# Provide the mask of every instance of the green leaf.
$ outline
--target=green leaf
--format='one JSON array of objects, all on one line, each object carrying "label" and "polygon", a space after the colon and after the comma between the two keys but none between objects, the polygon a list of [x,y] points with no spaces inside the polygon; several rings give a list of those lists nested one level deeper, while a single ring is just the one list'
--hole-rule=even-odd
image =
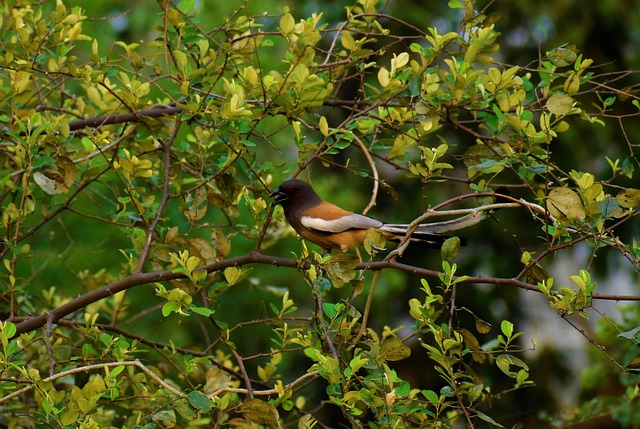
[{"label": "green leaf", "polygon": [[194,306],[190,306],[190,310],[197,314],[207,317],[209,317],[216,312],[206,307]]},{"label": "green leaf", "polygon": [[[512,378],[516,378],[520,369],[529,370],[528,366],[525,362],[518,358],[512,355],[506,354],[502,354],[496,357],[496,364],[501,371],[506,375]],[[514,370],[513,366],[519,369],[518,370]]]},{"label": "green leaf", "polygon": [[124,365],[120,365],[110,370],[109,377],[110,379],[114,379],[124,370],[125,366]]},{"label": "green leaf", "polygon": [[161,410],[154,413],[152,417],[153,422],[157,423],[160,427],[167,428],[172,428],[176,426],[176,413],[172,410]]},{"label": "green leaf", "polygon": [[330,319],[334,319],[338,314],[340,311],[344,310],[344,304],[338,304],[326,302],[325,301],[322,305],[323,311],[326,317]]},{"label": "green leaf", "polygon": [[395,388],[395,394],[401,397],[405,397],[409,395],[411,391],[411,386],[408,382],[404,381],[399,385],[399,386]]},{"label": "green leaf", "polygon": [[441,256],[443,260],[447,261],[451,261],[459,252],[461,244],[460,240],[456,235],[447,239],[443,244],[441,248]]},{"label": "green leaf", "polygon": [[44,166],[55,163],[55,159],[51,157],[47,156],[37,156],[32,164],[32,168],[34,169],[38,169]]},{"label": "green leaf", "polygon": [[513,335],[513,323],[507,320],[503,320],[501,323],[501,330],[506,337],[509,338]]},{"label": "green leaf", "polygon": [[162,313],[165,318],[173,312],[177,312],[179,310],[180,306],[177,302],[166,302],[162,307]]},{"label": "green leaf", "polygon": [[186,14],[188,14],[193,11],[195,4],[195,0],[181,0],[178,4],[178,9],[182,12]]},{"label": "green leaf", "polygon": [[212,407],[211,405],[211,401],[208,396],[203,393],[199,391],[191,391],[187,396],[189,403],[194,407],[198,409],[202,412],[206,413],[210,411]]},{"label": "green leaf", "polygon": [[3,330],[5,335],[7,339],[11,339],[12,338],[16,335],[17,329],[15,324],[11,322],[6,322],[3,327]]},{"label": "green leaf", "polygon": [[331,290],[332,286],[330,280],[325,277],[318,277],[313,280],[312,288],[313,287],[314,294],[319,296],[323,296]]},{"label": "green leaf", "polygon": [[428,401],[433,404],[437,404],[440,402],[438,394],[432,390],[422,390],[421,392],[422,394],[427,400]]}]

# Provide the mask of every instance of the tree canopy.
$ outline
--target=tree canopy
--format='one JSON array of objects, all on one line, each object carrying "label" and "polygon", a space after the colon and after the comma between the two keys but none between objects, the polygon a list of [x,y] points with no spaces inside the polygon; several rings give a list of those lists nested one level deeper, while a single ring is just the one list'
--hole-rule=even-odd
[{"label": "tree canopy", "polygon": [[[417,4],[398,9],[377,0],[331,3],[324,11],[313,2],[284,6],[248,1],[211,6],[190,0],[164,1],[120,11],[80,2],[3,1],[0,17],[0,211],[0,314],[0,422],[10,427],[477,427],[564,426],[603,422],[634,428],[638,420],[639,313],[637,283],[640,265],[637,119],[640,109],[633,59],[591,58],[577,40],[517,52],[504,46],[519,40],[492,3],[452,0],[430,24]],[[409,246],[408,237],[396,247],[371,231],[359,252],[326,252],[297,238],[268,194],[284,180],[295,177],[308,181],[328,201],[393,222],[432,222],[469,213],[486,213],[488,220],[447,240],[440,251]],[[570,328],[569,335],[590,346],[579,373],[571,372],[572,361],[523,337],[524,315],[544,323],[557,319]],[[552,393],[572,377],[580,377],[572,397]],[[531,315],[539,297],[546,303],[543,314]]]}]

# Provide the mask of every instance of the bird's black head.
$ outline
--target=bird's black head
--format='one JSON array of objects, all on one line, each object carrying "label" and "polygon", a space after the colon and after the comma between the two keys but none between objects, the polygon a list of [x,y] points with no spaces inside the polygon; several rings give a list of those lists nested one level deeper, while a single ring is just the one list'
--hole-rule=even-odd
[{"label": "bird's black head", "polygon": [[294,201],[298,201],[299,203],[319,200],[319,198],[315,192],[309,184],[301,180],[293,179],[295,180],[288,180],[284,182],[269,195],[274,199],[272,204],[277,205],[279,204],[284,206],[289,204]]}]

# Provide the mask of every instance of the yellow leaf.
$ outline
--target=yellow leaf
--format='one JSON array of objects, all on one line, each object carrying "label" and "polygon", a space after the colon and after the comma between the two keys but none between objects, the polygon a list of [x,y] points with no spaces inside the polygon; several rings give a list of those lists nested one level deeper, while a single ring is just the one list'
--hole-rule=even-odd
[{"label": "yellow leaf", "polygon": [[72,426],[78,420],[79,414],[79,410],[72,410],[64,413],[61,418],[61,422],[66,426]]},{"label": "yellow leaf", "polygon": [[319,120],[318,127],[323,136],[327,137],[329,134],[329,130],[327,121],[324,115]]},{"label": "yellow leaf", "polygon": [[238,268],[234,267],[229,267],[224,270],[224,276],[226,281],[231,285],[232,285],[236,282],[239,277],[240,272]]},{"label": "yellow leaf", "polygon": [[389,84],[390,80],[390,75],[387,69],[383,67],[382,66],[378,73],[378,80],[382,87],[386,87]]},{"label": "yellow leaf", "polygon": [[370,255],[374,254],[378,251],[385,250],[386,238],[383,233],[378,230],[372,228],[366,231],[363,244],[366,252]]},{"label": "yellow leaf", "polygon": [[580,79],[578,75],[574,72],[571,72],[565,81],[563,89],[566,94],[571,95],[577,93],[580,87]]},{"label": "yellow leaf", "polygon": [[250,84],[254,86],[258,85],[259,81],[259,78],[257,73],[255,69],[251,66],[244,68],[244,76],[245,78]]},{"label": "yellow leaf", "polygon": [[290,33],[294,30],[295,26],[295,21],[293,17],[290,13],[287,13],[282,16],[280,20],[280,27],[281,31],[285,34],[289,34]]},{"label": "yellow leaf", "polygon": [[42,190],[51,195],[54,195],[68,192],[73,184],[76,176],[76,168],[74,163],[71,159],[61,156],[56,159],[56,164],[49,167],[41,171],[34,173],[34,181],[39,185]]},{"label": "yellow leaf", "polygon": [[640,189],[630,188],[626,188],[621,191],[618,194],[615,198],[619,205],[624,208],[634,208],[640,204]]},{"label": "yellow leaf", "polygon": [[187,61],[187,57],[185,53],[181,51],[177,50],[176,49],[173,53],[176,61],[176,65],[179,71],[184,72],[186,71]]},{"label": "yellow leaf", "polygon": [[356,44],[354,39],[349,31],[344,31],[340,34],[342,35],[341,41],[343,46],[344,47],[350,51],[352,51],[356,49]]},{"label": "yellow leaf", "polygon": [[586,215],[585,209],[579,195],[574,191],[568,188],[556,188],[551,190],[547,198],[547,208],[552,216],[561,219],[584,219]]},{"label": "yellow leaf", "polygon": [[411,349],[399,339],[395,337],[392,337],[385,340],[380,346],[379,356],[386,361],[397,361],[402,360],[408,358],[411,354]]},{"label": "yellow leaf", "polygon": [[547,101],[546,106],[547,110],[551,113],[557,116],[561,116],[565,115],[571,111],[574,106],[574,102],[573,98],[567,95],[561,94],[553,94]]},{"label": "yellow leaf", "polygon": [[392,70],[396,70],[400,69],[406,65],[408,63],[409,59],[409,55],[407,52],[403,52],[398,55],[396,57],[394,53],[394,57],[392,61]]},{"label": "yellow leaf", "polygon": [[279,422],[279,415],[277,409],[267,402],[257,399],[249,399],[240,405],[236,410],[239,413],[248,421],[252,423],[266,425],[270,427],[277,427]]}]

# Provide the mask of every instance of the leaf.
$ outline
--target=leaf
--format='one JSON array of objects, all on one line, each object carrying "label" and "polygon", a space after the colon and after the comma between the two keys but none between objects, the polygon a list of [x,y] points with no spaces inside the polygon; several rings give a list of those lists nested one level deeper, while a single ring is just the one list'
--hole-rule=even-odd
[{"label": "leaf", "polygon": [[451,261],[458,254],[460,249],[461,243],[460,239],[456,236],[448,238],[442,245],[441,250],[441,256],[443,260],[447,261]]},{"label": "leaf", "polygon": [[572,45],[567,45],[567,46],[554,49],[547,53],[547,57],[552,64],[558,67],[565,67],[574,63],[577,57],[576,48]]},{"label": "leaf", "polygon": [[236,283],[239,279],[241,274],[241,270],[239,268],[235,267],[229,267],[224,270],[224,275],[225,279],[229,285],[232,285]]},{"label": "leaf", "polygon": [[194,8],[195,2],[195,0],[181,0],[178,4],[178,8],[181,12],[185,14],[189,14]]},{"label": "leaf", "polygon": [[[181,418],[190,421],[194,421],[198,416],[196,409],[191,405],[189,403],[186,399],[179,399],[174,402],[173,403],[172,407],[178,414]],[[142,429],[146,429],[143,425]]]},{"label": "leaf", "polygon": [[504,335],[509,338],[513,335],[513,323],[507,320],[503,320],[501,323],[501,330]]},{"label": "leaf", "polygon": [[553,94],[548,98],[546,105],[547,110],[551,113],[557,116],[562,116],[568,114],[574,106],[574,102],[573,98],[567,95],[563,94]]},{"label": "leaf", "polygon": [[496,359],[496,364],[501,371],[506,375],[514,379],[517,375],[519,370],[516,371],[512,369],[512,366],[521,369],[528,371],[529,367],[525,362],[518,358],[514,356],[506,354],[500,354]]},{"label": "leaf", "polygon": [[411,354],[411,349],[399,339],[395,337],[392,337],[385,340],[380,346],[379,357],[385,361],[399,361],[408,358]]},{"label": "leaf", "polygon": [[295,27],[295,20],[291,14],[287,13],[282,16],[280,20],[280,28],[283,33],[286,34],[292,33]]},{"label": "leaf", "polygon": [[326,138],[329,134],[329,129],[326,117],[325,116],[321,116],[318,123],[318,127],[321,133]]},{"label": "leaf", "polygon": [[624,208],[629,208],[629,209],[637,207],[640,203],[640,189],[630,188],[626,188],[621,191],[618,194],[615,198],[619,205]]},{"label": "leaf", "polygon": [[279,415],[276,409],[270,404],[258,399],[250,399],[239,406],[237,410],[245,419],[252,423],[267,425],[271,427],[277,427],[278,425]]},{"label": "leaf", "polygon": [[172,312],[176,312],[178,311],[180,307],[178,303],[174,302],[168,302],[163,305],[162,310],[161,310],[164,317],[166,317],[172,313]]},{"label": "leaf", "polygon": [[390,75],[389,71],[385,68],[381,67],[378,73],[378,80],[381,86],[385,87],[389,84],[390,80]]},{"label": "leaf", "polygon": [[389,151],[389,157],[396,159],[403,159],[405,156],[408,149],[416,145],[417,142],[416,139],[406,134],[399,134],[395,137],[393,145]]},{"label": "leaf", "polygon": [[67,193],[74,182],[76,173],[76,167],[72,160],[63,156],[61,156],[56,159],[56,163],[43,170],[33,173],[34,180],[45,193],[52,195],[63,193]]},{"label": "leaf", "polygon": [[478,317],[474,312],[465,307],[460,307],[460,309],[466,311],[471,314],[474,318],[475,322],[475,329],[476,329],[478,333],[484,334],[488,333],[491,329],[492,325]]},{"label": "leaf", "polygon": [[312,288],[315,294],[319,296],[323,296],[331,290],[332,286],[330,280],[325,277],[318,277],[313,280]]},{"label": "leaf", "polygon": [[574,191],[568,188],[564,187],[562,188],[555,188],[550,191],[547,200],[547,208],[552,216],[561,219],[585,219],[586,213],[579,195]]},{"label": "leaf", "polygon": [[326,317],[331,320],[335,318],[338,314],[338,312],[343,311],[344,309],[344,304],[340,303],[334,303],[324,302],[322,305],[323,311]]},{"label": "leaf", "polygon": [[331,280],[335,288],[340,288],[350,281],[355,278],[356,274],[354,270],[360,261],[357,256],[346,253],[337,253],[332,255],[327,263],[322,265],[325,270],[327,275]]},{"label": "leaf", "polygon": [[17,331],[16,325],[14,323],[10,322],[6,322],[3,329],[4,333],[4,334],[8,340],[14,337]]},{"label": "leaf", "polygon": [[172,428],[176,426],[176,413],[172,410],[161,410],[154,413],[152,417],[153,422],[158,424],[160,427],[167,428]]},{"label": "leaf", "polygon": [[408,63],[409,59],[409,55],[407,52],[403,52],[396,56],[394,53],[394,57],[392,60],[392,69],[395,70],[399,69],[403,67]]},{"label": "leaf", "polygon": [[209,412],[211,409],[211,401],[208,396],[203,393],[199,391],[191,391],[187,396],[189,403],[194,407],[198,409],[202,412]]},{"label": "leaf", "polygon": [[432,404],[436,404],[440,403],[438,394],[432,390],[422,390],[421,392],[424,397]]},{"label": "leaf", "polygon": [[80,412],[80,411],[76,409],[77,410],[71,410],[64,413],[61,418],[61,422],[66,426],[71,426],[75,423],[77,422]]},{"label": "leaf", "polygon": [[354,39],[350,32],[345,30],[346,31],[342,31],[341,36],[342,36],[341,41],[344,48],[350,51],[352,51],[356,49],[356,44]]},{"label": "leaf", "polygon": [[386,238],[384,234],[378,230],[371,227],[365,234],[363,245],[367,253],[372,256],[378,251],[385,251]]},{"label": "leaf", "polygon": [[487,355],[483,351],[476,337],[468,330],[463,328],[458,332],[463,336],[466,347],[470,350],[472,357],[474,361],[479,363],[483,363],[487,360]]},{"label": "leaf", "polygon": [[[185,201],[188,207],[184,212],[184,214],[191,223],[197,222],[203,218],[207,212],[208,207],[207,190],[205,187],[200,187],[194,192],[190,192],[185,195]],[[148,171],[152,173],[149,169]]]}]

